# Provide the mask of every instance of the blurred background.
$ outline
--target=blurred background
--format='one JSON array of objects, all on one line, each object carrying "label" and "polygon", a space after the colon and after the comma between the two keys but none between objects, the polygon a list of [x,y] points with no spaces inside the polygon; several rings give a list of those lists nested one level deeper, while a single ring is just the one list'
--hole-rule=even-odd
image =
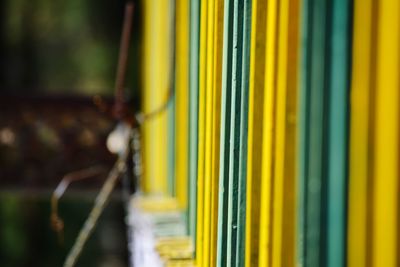
[{"label": "blurred background", "polygon": [[[125,1],[70,0],[66,1],[42,0],[2,0],[0,4],[0,234],[0,266],[16,267],[31,266],[60,266],[73,243],[93,203],[95,195],[104,181],[105,175],[72,184],[60,203],[59,213],[65,221],[65,239],[62,245],[49,227],[50,197],[52,192],[63,176],[69,172],[99,164],[109,169],[115,159],[106,149],[105,142],[108,134],[115,125],[115,120],[108,114],[100,111],[93,103],[93,98],[101,96],[106,103],[112,104],[114,83]],[[77,266],[127,266],[127,257],[123,207],[118,188],[113,196]],[[140,13],[135,11],[126,85],[128,98],[132,107],[138,109],[139,101],[140,31]]]}]

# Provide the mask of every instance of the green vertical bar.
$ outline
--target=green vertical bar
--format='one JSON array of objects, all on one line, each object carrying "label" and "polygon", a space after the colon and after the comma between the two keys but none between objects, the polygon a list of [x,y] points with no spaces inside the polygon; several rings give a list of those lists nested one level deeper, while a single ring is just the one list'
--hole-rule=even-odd
[{"label": "green vertical bar", "polygon": [[345,227],[346,203],[347,155],[347,122],[349,78],[349,56],[350,2],[346,0],[306,0],[303,4],[302,62],[301,89],[301,123],[300,152],[300,184],[299,245],[298,261],[300,266],[344,266],[345,262],[346,231]]},{"label": "green vertical bar", "polygon": [[326,60],[326,34],[327,6],[327,1],[323,0],[313,0],[312,15],[313,22],[311,26],[312,33],[311,38],[311,48],[310,85],[310,101],[309,148],[309,153],[308,178],[306,191],[307,197],[307,215],[306,250],[305,266],[316,267],[321,265],[323,261],[325,249],[325,245],[323,233],[323,213],[326,212],[325,206],[325,202],[322,196],[324,194],[325,186],[323,179],[326,166],[327,160],[324,154],[325,150],[325,142],[324,138],[326,134],[324,123],[327,123],[324,119],[326,115],[326,92],[324,87],[326,82],[325,73],[329,63]]},{"label": "green vertical bar", "polygon": [[305,238],[307,230],[307,219],[305,215],[307,211],[307,200],[306,189],[308,174],[308,170],[309,146],[308,142],[309,130],[309,109],[310,95],[309,82],[310,54],[310,26],[312,22],[310,11],[311,0],[303,0],[301,15],[300,47],[300,57],[299,68],[300,72],[299,79],[299,106],[298,104],[300,121],[299,124],[299,128],[298,171],[298,182],[297,186],[298,190],[298,200],[297,215],[298,219],[297,234],[297,266],[302,267],[304,264],[306,255],[305,242]]},{"label": "green vertical bar", "polygon": [[228,241],[227,256],[227,266],[236,266],[236,251],[237,243],[238,209],[239,181],[239,161],[240,139],[240,114],[241,90],[242,75],[241,71],[242,59],[242,49],[243,45],[242,41],[243,35],[243,1],[235,0],[233,2],[234,9],[233,14],[233,40],[227,40],[233,42],[232,59],[232,68],[231,77],[232,81],[231,88],[232,93],[230,125],[231,129],[229,139],[229,158],[230,164],[228,180],[228,210],[227,237]]},{"label": "green vertical bar", "polygon": [[229,154],[230,120],[232,90],[231,92],[232,56],[233,43],[230,41],[233,36],[233,3],[229,0],[225,0],[224,5],[224,27],[223,50],[222,96],[221,119],[220,146],[220,163],[219,186],[218,213],[218,229],[217,252],[217,266],[227,266],[227,252],[228,244],[227,239],[228,217],[228,192],[229,188],[228,184],[229,180],[229,171],[230,167]]},{"label": "green vertical bar", "polygon": [[167,167],[168,175],[167,173],[168,181],[168,191],[171,196],[176,196],[176,188],[175,183],[176,185],[175,164],[175,95],[174,95],[171,100],[167,113],[168,127],[167,125],[168,132],[167,137],[168,135],[167,142]]},{"label": "green vertical bar", "polygon": [[245,0],[243,8],[243,20],[242,55],[243,57],[241,69],[241,82],[240,121],[240,131],[239,168],[238,176],[239,181],[238,197],[237,242],[236,251],[236,266],[240,267],[245,265],[245,246],[246,212],[246,187],[247,165],[247,144],[248,122],[248,109],[249,87],[250,56],[250,44],[251,22],[251,0]]},{"label": "green vertical bar", "polygon": [[223,67],[222,117],[221,124],[221,158],[220,181],[219,216],[218,250],[217,261],[219,266],[244,266],[244,260],[245,229],[246,169],[247,143],[248,87],[250,34],[251,6],[248,0],[225,1],[225,21]]},{"label": "green vertical bar", "polygon": [[302,17],[304,21],[302,39],[303,50],[302,61],[302,83],[300,88],[302,97],[301,117],[302,121],[301,128],[302,138],[300,142],[300,155],[301,163],[300,184],[301,188],[300,195],[303,214],[300,216],[302,231],[299,239],[301,243],[300,254],[301,266],[321,266],[324,250],[325,252],[322,232],[323,220],[324,204],[322,196],[324,188],[323,177],[326,161],[324,157],[324,137],[326,134],[324,125],[326,113],[326,109],[325,100],[326,96],[324,88],[325,84],[326,61],[325,56],[326,45],[325,41],[326,37],[326,19],[327,15],[326,10],[327,4],[325,0],[309,0],[304,2],[303,13]]},{"label": "green vertical bar", "polygon": [[329,133],[328,202],[327,249],[327,266],[331,267],[340,266],[345,266],[346,236],[347,169],[348,125],[348,96],[349,92],[350,30],[350,1],[346,0],[335,0],[332,4],[331,44],[329,54],[331,58],[330,86]]},{"label": "green vertical bar", "polygon": [[[176,196],[176,186],[175,163],[175,100],[175,94],[174,94],[169,104],[167,111],[167,156],[166,160],[167,162],[167,167],[168,193],[172,196]],[[170,32],[171,46],[170,67],[171,75],[169,78],[173,80],[169,82],[169,86],[175,87],[175,55],[176,57],[175,48],[176,41],[175,38],[175,1],[171,0],[169,3],[169,10],[170,14],[168,23],[170,24]]]},{"label": "green vertical bar", "polygon": [[197,191],[196,187],[197,181],[197,166],[198,158],[197,160],[198,126],[198,107],[199,73],[199,47],[200,29],[199,25],[200,21],[200,0],[190,0],[190,39],[189,76],[190,74],[189,81],[189,162],[188,175],[189,179],[188,188],[189,195],[188,218],[188,226],[189,234],[193,239],[195,244],[196,232],[196,207]]}]

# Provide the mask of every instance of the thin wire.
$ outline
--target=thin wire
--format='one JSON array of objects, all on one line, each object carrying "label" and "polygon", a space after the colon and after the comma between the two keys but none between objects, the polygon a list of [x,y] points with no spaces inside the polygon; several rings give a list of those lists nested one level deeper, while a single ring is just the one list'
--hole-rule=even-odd
[{"label": "thin wire", "polygon": [[86,169],[70,173],[64,176],[59,184],[52,194],[51,203],[51,214],[50,218],[51,226],[54,231],[58,233],[59,241],[61,243],[63,243],[63,234],[64,224],[63,220],[59,217],[58,212],[58,204],[59,200],[63,195],[71,182],[73,182],[89,178],[100,174],[105,171],[104,167],[100,166],[93,166]]},{"label": "thin wire", "polygon": [[[96,198],[95,203],[71,250],[66,259],[63,267],[73,267],[82,251],[85,244],[93,231],[104,208],[119,177],[126,171],[127,167],[126,163],[129,152],[129,145],[119,157],[113,168],[110,172],[101,190]],[[114,114],[118,119],[122,119],[122,115],[124,106],[123,93],[123,86],[125,79],[130,37],[131,31],[134,6],[132,2],[128,2],[126,6],[123,30],[122,36],[115,89],[115,99]],[[140,128],[141,124],[154,118],[161,113],[166,110],[174,95],[175,48],[173,42],[171,45],[169,81],[169,87],[167,92],[165,101],[156,109],[147,113],[140,112],[135,114],[136,123],[131,130],[135,130]],[[135,172],[140,172],[140,165]],[[61,184],[59,186],[64,187]]]},{"label": "thin wire", "polygon": [[125,151],[119,155],[119,157],[113,167],[108,176],[106,181],[101,189],[101,190],[96,198],[95,203],[78,236],[64,263],[63,267],[73,267],[82,251],[84,246],[94,229],[98,221],[98,220],[106,205],[118,179],[126,170],[126,162],[128,153],[128,149],[125,149]]},{"label": "thin wire", "polygon": [[132,24],[134,8],[134,4],[131,2],[126,3],[124,19],[123,28],[121,39],[119,58],[118,60],[117,69],[115,88],[115,105],[114,110],[118,119],[121,119],[122,114],[124,106],[124,86],[127,67],[128,58],[129,52],[129,47],[131,35]]}]

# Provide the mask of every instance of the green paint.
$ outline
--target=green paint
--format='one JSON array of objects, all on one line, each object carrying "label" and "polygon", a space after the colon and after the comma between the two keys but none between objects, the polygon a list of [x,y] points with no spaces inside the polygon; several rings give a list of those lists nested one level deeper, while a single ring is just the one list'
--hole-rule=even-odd
[{"label": "green paint", "polygon": [[190,39],[189,76],[190,74],[189,81],[189,162],[188,175],[189,179],[188,188],[189,195],[188,218],[188,225],[189,233],[195,244],[196,232],[196,205],[197,191],[196,187],[197,181],[197,164],[198,160],[197,156],[198,146],[198,101],[199,79],[199,57],[200,19],[200,0],[190,0]]},{"label": "green paint", "polygon": [[236,266],[245,266],[245,247],[246,199],[246,187],[247,165],[247,144],[248,122],[248,109],[249,87],[250,56],[250,44],[251,22],[251,0],[245,0],[244,2],[243,11],[243,30],[242,47],[243,55],[241,72],[242,74],[241,92],[240,113],[240,139],[239,162],[239,171],[238,175],[239,180],[238,184],[239,188],[238,192],[237,235],[236,258]]},{"label": "green paint", "polygon": [[349,10],[350,5],[348,1],[342,0],[327,1],[323,0],[305,0],[303,4],[302,55],[300,88],[301,96],[300,112],[301,116],[300,130],[299,181],[299,187],[298,266],[344,266],[346,246],[345,231],[347,159],[347,126],[349,75]]},{"label": "green paint", "polygon": [[309,89],[308,85],[309,81],[309,73],[304,70],[309,69],[309,47],[309,26],[311,22],[310,20],[309,11],[310,0],[303,0],[303,4],[302,9],[301,16],[300,47],[301,45],[300,54],[301,59],[299,62],[299,68],[300,72],[299,79],[299,103],[298,107],[299,111],[299,129],[298,142],[299,146],[298,153],[298,176],[297,189],[298,197],[297,216],[298,220],[297,229],[297,266],[304,266],[304,262],[306,254],[305,245],[306,223],[306,219],[305,215],[306,211],[307,196],[305,193],[308,174],[308,168],[307,170],[309,153],[308,147],[309,125],[309,119],[307,115],[309,114]]},{"label": "green paint", "polygon": [[346,218],[347,192],[348,132],[349,83],[350,55],[350,29],[351,25],[350,20],[350,2],[346,0],[337,0],[332,3],[331,45],[329,52],[331,59],[330,82],[329,133],[329,146],[328,187],[328,218],[327,233],[328,237],[327,248],[327,266],[331,267],[340,266],[345,266],[346,244]]},{"label": "green paint", "polygon": [[175,150],[175,117],[176,107],[175,94],[172,98],[168,108],[167,115],[167,167],[168,191],[171,196],[176,196],[176,183],[175,162],[176,155]]},{"label": "green paint", "polygon": [[218,266],[244,266],[245,234],[246,181],[248,103],[248,83],[249,75],[251,8],[250,1],[245,0],[225,1],[225,22],[223,70],[222,115],[221,126],[221,157],[219,211],[218,251],[217,260]]},{"label": "green paint", "polygon": [[[169,104],[167,111],[167,159],[167,169],[168,193],[172,196],[176,197],[176,176],[175,167],[176,159],[175,132],[176,124],[175,126],[176,106],[176,94],[174,94]],[[169,11],[169,18],[171,42],[170,47],[170,51],[171,55],[170,60],[170,72],[171,70],[170,78],[173,81],[170,81],[170,86],[174,87],[174,92],[176,91],[175,86],[176,88],[175,72],[176,68],[175,63],[176,52],[175,51],[176,42],[175,38],[176,36],[175,17],[175,2],[170,0]]]},{"label": "green paint", "polygon": [[229,0],[225,0],[224,5],[224,27],[223,50],[222,83],[222,96],[221,119],[220,146],[220,164],[219,187],[219,192],[218,223],[217,259],[217,266],[227,266],[227,250],[228,246],[227,239],[228,215],[229,166],[230,165],[229,156],[229,148],[231,107],[232,90],[231,89],[232,57],[233,43],[230,41],[233,36],[233,3]]}]

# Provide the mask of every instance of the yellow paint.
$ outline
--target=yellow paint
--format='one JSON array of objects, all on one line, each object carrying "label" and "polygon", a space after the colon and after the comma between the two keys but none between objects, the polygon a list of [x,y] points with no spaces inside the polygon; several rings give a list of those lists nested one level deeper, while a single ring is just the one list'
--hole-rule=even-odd
[{"label": "yellow paint", "polygon": [[189,4],[188,0],[176,0],[176,70],[175,74],[176,84],[175,102],[176,106],[176,127],[175,131],[176,155],[176,196],[179,202],[181,208],[186,208],[188,196],[187,190],[188,186],[188,137],[189,132],[188,125],[189,108],[188,104],[189,100],[189,87],[189,75],[188,71],[189,67]]},{"label": "yellow paint", "polygon": [[251,48],[250,57],[249,99],[248,137],[247,170],[247,175],[246,212],[246,232],[245,267],[257,266],[259,254],[259,240],[260,226],[259,222],[260,208],[260,202],[261,166],[262,162],[260,159],[262,151],[260,144],[262,143],[262,134],[263,126],[262,122],[265,70],[265,56],[266,34],[266,14],[267,10],[266,1],[254,0],[252,4]]},{"label": "yellow paint", "polygon": [[203,258],[204,253],[203,249],[204,235],[204,181],[205,173],[204,175],[205,155],[205,116],[206,86],[207,46],[207,1],[201,1],[200,26],[199,71],[199,106],[198,115],[199,119],[198,130],[198,166],[197,189],[197,213],[196,236],[196,266],[203,266]]},{"label": "yellow paint", "polygon": [[211,227],[210,223],[211,217],[211,161],[212,133],[212,121],[213,111],[212,107],[213,97],[213,57],[214,33],[213,35],[214,27],[214,1],[208,1],[207,4],[208,11],[207,12],[207,48],[206,80],[205,97],[206,101],[205,116],[206,120],[205,125],[205,161],[204,192],[204,232],[203,255],[203,266],[210,264],[209,260],[210,250],[210,235]]},{"label": "yellow paint", "polygon": [[166,262],[165,266],[168,267],[194,267],[196,266],[193,260],[170,260]]},{"label": "yellow paint", "polygon": [[199,146],[198,185],[201,185],[201,194],[198,190],[198,207],[197,231],[198,235],[196,245],[196,260],[197,266],[215,266],[216,262],[218,210],[218,186],[219,164],[220,115],[221,95],[222,56],[223,24],[223,0],[202,2],[201,13],[200,40],[200,61],[199,108]]},{"label": "yellow paint", "polygon": [[374,197],[373,266],[384,266],[391,267],[398,266],[398,261],[397,257],[398,253],[397,243],[398,231],[398,203],[399,155],[399,77],[400,70],[399,65],[399,58],[400,42],[399,38],[400,30],[400,2],[397,0],[379,0],[378,45],[377,74],[376,107],[376,136],[374,147],[376,155],[375,159],[374,178]]},{"label": "yellow paint", "polygon": [[367,245],[371,243],[371,234],[367,228],[368,212],[371,207],[367,206],[368,198],[373,197],[368,194],[371,185],[368,180],[372,173],[370,158],[372,157],[370,140],[374,126],[371,118],[373,95],[375,84],[372,84],[373,79],[366,77],[375,77],[375,66],[372,66],[372,60],[371,55],[373,47],[371,41],[376,42],[376,38],[372,38],[372,25],[376,23],[373,14],[373,0],[356,0],[354,4],[353,57],[351,92],[350,145],[349,180],[349,200],[348,223],[348,267],[367,266],[368,259],[367,250]]},{"label": "yellow paint", "polygon": [[191,237],[185,236],[175,236],[171,237],[165,238],[160,238],[156,240],[156,244],[155,249],[163,259],[170,260],[186,260],[185,262],[188,260],[192,261],[193,249],[193,245]]},{"label": "yellow paint", "polygon": [[152,195],[148,195],[146,196],[138,196],[134,197],[133,202],[133,207],[140,209],[147,212],[163,212],[182,211],[179,207],[178,203],[176,199],[176,198],[168,196]]},{"label": "yellow paint", "polygon": [[214,22],[215,24],[213,42],[214,40],[213,48],[213,70],[214,74],[213,76],[212,107],[213,111],[212,122],[212,132],[211,157],[211,218],[210,223],[211,227],[210,234],[210,244],[209,267],[215,266],[216,264],[218,225],[218,197],[219,173],[220,129],[221,107],[222,77],[222,62],[223,40],[224,0],[218,0],[214,2],[215,7],[214,10]]},{"label": "yellow paint", "polygon": [[277,0],[270,0],[267,4],[267,25],[266,60],[265,90],[264,99],[264,113],[263,122],[264,126],[263,131],[262,150],[262,170],[261,193],[260,233],[259,262],[259,266],[269,266],[271,258],[271,218],[270,214],[272,202],[271,197],[271,182],[273,178],[273,157],[272,153],[274,148],[275,137],[274,128],[274,118],[276,87],[276,60],[277,18]]},{"label": "yellow paint", "polygon": [[284,166],[285,161],[286,113],[286,98],[287,82],[286,78],[287,58],[287,51],[288,11],[288,0],[281,0],[279,6],[279,27],[277,40],[278,42],[278,49],[277,54],[278,56],[276,69],[277,73],[276,106],[276,116],[275,123],[276,130],[275,134],[274,169],[274,183],[272,229],[272,262],[271,266],[281,266],[282,240],[283,197],[285,173]]},{"label": "yellow paint", "polygon": [[276,130],[275,134],[274,175],[274,188],[272,232],[272,266],[294,266],[295,230],[295,176],[296,132],[297,72],[298,30],[298,17],[299,5],[298,0],[283,0],[279,2],[279,15],[278,48],[276,97],[275,124]]},{"label": "yellow paint", "polygon": [[[160,107],[164,102],[169,89],[170,57],[170,22],[169,1],[162,1],[150,0],[143,3],[144,32],[143,79],[143,112],[148,113]],[[145,122],[143,126],[143,167],[144,169],[142,185],[144,191],[150,193],[167,194],[167,163],[166,156],[167,146],[166,142],[167,134],[167,120],[166,113],[164,112],[150,121]]]},{"label": "yellow paint", "polygon": [[287,42],[286,84],[287,88],[286,95],[286,104],[285,129],[286,133],[285,140],[285,148],[284,171],[283,213],[282,222],[283,226],[281,252],[282,262],[282,266],[295,266],[296,245],[297,239],[296,240],[297,210],[297,197],[296,192],[297,178],[297,143],[298,133],[297,129],[298,115],[298,86],[299,44],[300,6],[300,0],[288,0],[287,15],[287,37],[285,41]]}]

